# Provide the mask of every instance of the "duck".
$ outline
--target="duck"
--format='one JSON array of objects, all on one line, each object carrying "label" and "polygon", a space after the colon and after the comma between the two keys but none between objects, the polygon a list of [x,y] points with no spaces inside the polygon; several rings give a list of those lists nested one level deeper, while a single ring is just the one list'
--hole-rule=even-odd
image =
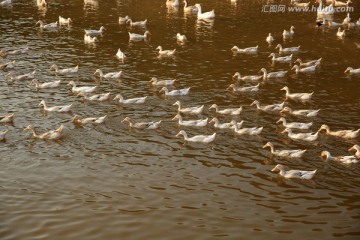
[{"label": "duck", "polygon": [[280,111],[280,113],[284,113],[286,112],[293,115],[298,116],[310,117],[314,117],[317,116],[320,110],[321,109],[313,110],[293,110],[289,107],[284,107],[283,110]]},{"label": "duck", "polygon": [[53,140],[57,140],[62,138],[63,137],[63,133],[64,125],[62,124],[61,123],[60,127],[55,130],[48,131],[41,134],[37,134],[34,127],[32,125],[28,125],[24,130],[24,131],[28,130],[32,131],[33,137],[34,138],[42,139]]},{"label": "duck", "polygon": [[262,78],[264,77],[261,75],[253,75],[243,76],[243,78],[239,72],[236,72],[233,76],[232,78],[237,80],[250,81],[258,81]]},{"label": "duck", "polygon": [[279,49],[279,53],[290,53],[299,52],[300,46],[297,47],[283,48],[281,44],[278,44],[275,49]]},{"label": "duck", "polygon": [[183,130],[180,130],[178,134],[176,134],[176,138],[177,137],[181,135],[183,136],[185,141],[191,142],[208,143],[209,143],[215,140],[216,134],[216,133],[211,134],[213,135],[197,135],[192,137],[188,137],[187,133]]},{"label": "duck", "polygon": [[173,85],[175,83],[176,79],[168,80],[159,80],[155,77],[152,77],[149,82],[152,82],[150,83],[154,86],[166,86]]},{"label": "duck", "polygon": [[79,68],[78,65],[74,67],[65,69],[59,69],[57,65],[55,64],[53,64],[50,69],[50,70],[54,70],[56,73],[60,75],[73,74],[77,73]]},{"label": "duck", "polygon": [[4,64],[0,65],[0,69],[2,70],[6,70],[13,69],[15,68],[16,60],[11,61],[13,62],[8,62]]},{"label": "duck", "polygon": [[329,20],[327,25],[328,25],[329,28],[337,28],[343,26],[343,23],[339,23],[331,20]]},{"label": "duck", "polygon": [[324,124],[320,127],[319,131],[324,130],[325,130],[327,135],[329,135],[343,138],[348,139],[353,139],[359,137],[360,133],[360,128],[356,130],[345,130],[331,131],[329,126],[325,124]]},{"label": "duck", "polygon": [[72,22],[71,18],[64,18],[60,16],[59,17],[59,21],[58,21],[60,25],[70,25],[71,21]]},{"label": "duck", "polygon": [[129,127],[133,128],[142,129],[155,129],[159,128],[159,126],[161,122],[161,120],[156,122],[155,121],[149,122],[141,122],[135,123],[130,117],[126,117],[120,122],[122,123],[127,122],[129,123]]},{"label": "duck", "polygon": [[104,75],[101,69],[97,69],[94,74],[94,76],[97,72],[99,74],[100,78],[111,79],[117,79],[121,77],[122,73],[122,71],[116,72],[110,72]]},{"label": "duck", "polygon": [[312,122],[307,123],[295,122],[287,122],[285,118],[284,117],[280,117],[280,119],[275,123],[282,123],[282,125],[286,128],[296,129],[305,130],[309,129],[313,124]]},{"label": "duck", "polygon": [[219,109],[217,105],[218,104],[214,104],[212,105],[211,105],[209,109],[215,109],[216,113],[226,115],[240,115],[240,112],[241,114],[243,108],[242,107],[241,105],[239,108],[232,108],[220,110]]},{"label": "duck", "polygon": [[6,140],[5,139],[5,137],[8,132],[8,130],[4,130],[6,131],[0,131],[0,141]]},{"label": "duck", "polygon": [[116,56],[118,59],[123,61],[123,63],[126,58],[126,55],[122,52],[120,48],[119,48],[116,54]]},{"label": "duck", "polygon": [[312,142],[310,141],[315,141],[317,140],[319,135],[319,131],[318,131],[315,133],[293,133],[291,128],[286,128],[285,130],[280,133],[288,133],[288,137],[294,140],[300,140],[307,141]]},{"label": "duck", "polygon": [[5,77],[9,77],[13,80],[17,80],[21,81],[26,80],[30,80],[34,79],[36,72],[36,70],[33,70],[35,71],[25,74],[16,76],[12,73],[11,72],[6,75]]},{"label": "duck", "polygon": [[231,85],[227,88],[227,90],[231,90],[235,92],[255,92],[259,91],[259,87],[260,83],[258,83],[258,84],[254,86],[244,87],[237,87],[233,84],[229,84]]},{"label": "duck", "polygon": [[277,156],[277,157],[286,158],[299,158],[303,157],[303,156],[307,150],[298,149],[294,150],[275,150],[274,146],[271,142],[267,142],[263,147],[264,148],[269,147],[271,151],[271,154]]},{"label": "duck", "polygon": [[125,15],[127,16],[123,17],[119,16],[118,21],[120,25],[122,25],[126,24],[128,19],[130,19],[129,16]]},{"label": "duck", "polygon": [[341,27],[339,27],[337,33],[336,32],[337,37],[338,37],[342,38],[346,36],[346,29],[345,29],[342,31],[341,32]]},{"label": "duck", "polygon": [[33,79],[30,83],[30,85],[34,84],[36,88],[36,89],[40,89],[55,88],[59,86],[61,82],[61,80],[54,81],[50,82],[46,82],[41,84],[40,85],[37,79]]},{"label": "duck", "polygon": [[39,19],[36,23],[37,26],[39,23],[40,29],[47,30],[53,30],[58,28],[58,23],[57,21],[53,23],[46,24],[42,21],[40,20]]},{"label": "duck", "polygon": [[305,62],[304,62],[299,58],[293,63],[299,63],[300,67],[318,66],[320,65],[322,58],[320,58],[316,60],[312,60]]},{"label": "duck", "polygon": [[195,6],[191,6],[189,5],[187,0],[184,0],[184,12],[194,12],[194,13],[198,12],[198,8]]},{"label": "duck", "polygon": [[179,113],[171,120],[178,120],[178,124],[182,126],[189,126],[200,127],[204,127],[206,126],[208,122],[208,118],[204,119],[196,120],[189,120],[183,121],[182,117]]},{"label": "duck", "polygon": [[77,115],[76,115],[72,118],[71,122],[75,124],[84,124],[93,123],[100,124],[104,123],[104,122],[107,117],[107,115],[100,117],[92,117],[82,118],[81,116]]},{"label": "duck", "polygon": [[187,37],[184,35],[179,34],[181,33],[177,33],[176,38],[178,42],[186,42],[187,41]]},{"label": "duck", "polygon": [[240,47],[234,46],[231,48],[231,52],[232,51],[235,53],[257,53],[258,50],[258,46],[254,47],[250,47],[242,49],[238,48]]},{"label": "duck", "polygon": [[189,93],[190,87],[189,87],[185,89],[181,89],[169,91],[167,88],[168,87],[162,87],[162,89],[158,92],[160,93],[164,92],[165,94],[165,96],[169,96],[182,95],[187,95]]},{"label": "duck", "polygon": [[101,94],[97,94],[90,96],[88,96],[88,94],[83,92],[79,92],[77,96],[83,96],[85,100],[94,101],[99,101],[99,102],[108,100],[110,96],[110,92]]},{"label": "duck", "polygon": [[350,13],[347,13],[347,15],[343,21],[342,23],[345,24],[347,24],[351,22]]},{"label": "duck", "polygon": [[360,68],[356,69],[351,68],[353,67],[348,67],[344,72],[345,74],[348,73],[351,75],[354,74],[360,74]]},{"label": "duck", "polygon": [[12,4],[12,0],[4,0],[0,2],[0,6],[11,5]]},{"label": "duck", "polygon": [[353,2],[350,0],[349,0],[345,2],[339,1],[334,0],[333,3],[334,6],[336,7],[347,6],[351,3]]},{"label": "duck", "polygon": [[293,26],[291,26],[289,31],[285,30],[284,29],[282,36],[283,34],[283,38],[288,38],[293,36],[295,32],[294,31],[295,27]]},{"label": "duck", "polygon": [[285,101],[281,103],[277,104],[268,105],[264,106],[260,106],[260,102],[257,100],[255,100],[249,105],[252,106],[256,105],[257,109],[265,112],[270,112],[279,111],[283,109],[285,102]]},{"label": "duck", "polygon": [[99,41],[97,37],[92,37],[89,35],[85,34],[84,37],[84,42],[87,44],[91,44],[95,43]]},{"label": "duck", "polygon": [[322,0],[318,0],[315,2],[319,2],[319,6],[317,10],[317,13],[318,17],[321,16],[326,15],[330,15],[334,14],[335,10],[333,6],[333,4],[331,4],[328,6],[323,7],[323,5]]},{"label": "duck", "polygon": [[119,99],[119,101],[118,102],[122,104],[140,104],[145,103],[145,102],[147,98],[147,96],[143,97],[133,98],[128,99],[124,99],[121,94],[117,94],[113,100],[115,100]]},{"label": "duck", "polygon": [[272,57],[272,61],[283,62],[291,62],[292,60],[293,54],[287,56],[281,57],[276,57],[275,53],[271,53],[268,57]]},{"label": "duck", "polygon": [[271,33],[270,32],[266,39],[266,41],[270,46],[272,44],[275,39],[273,37]]},{"label": "duck", "polygon": [[47,0],[37,0],[37,6],[40,7],[47,7],[48,5],[49,4],[45,1]]},{"label": "duck", "polygon": [[321,153],[321,157],[326,159],[327,160],[337,161],[345,164],[358,163],[360,162],[360,158],[359,160],[356,156],[350,155],[352,156],[337,156],[335,157],[331,155],[329,151],[322,151]]},{"label": "duck", "polygon": [[177,49],[169,50],[164,50],[163,51],[162,46],[159,46],[155,49],[158,50],[159,55],[166,56],[173,56],[175,54],[176,50]]},{"label": "duck", "polygon": [[92,30],[94,29],[86,30],[86,29],[84,30],[86,35],[95,36],[102,35],[103,33],[106,29],[104,26],[101,26],[99,30]]},{"label": "duck", "polygon": [[167,0],[166,2],[166,6],[171,7],[178,7],[179,5],[179,0]]},{"label": "duck", "polygon": [[194,107],[183,108],[181,107],[181,103],[180,101],[176,101],[173,105],[177,105],[178,107],[178,112],[188,114],[201,114],[203,110],[204,106],[205,105]]},{"label": "duck", "polygon": [[2,57],[6,57],[8,55],[14,55],[27,54],[29,49],[29,47],[25,47],[27,48],[12,50],[14,51],[9,51],[1,50],[1,53],[5,55],[6,56],[2,56]]},{"label": "duck", "polygon": [[12,114],[0,116],[0,123],[12,123],[13,121],[14,113],[12,113]]},{"label": "duck", "polygon": [[[212,118],[210,122],[209,123],[209,124],[214,123],[214,127],[216,128],[223,129],[233,129],[234,127],[234,122],[230,121],[232,122],[226,123],[219,123],[219,122],[218,118],[214,117],[215,118]],[[243,121],[239,122],[237,122],[238,128],[241,128],[243,123]]]},{"label": "duck", "polygon": [[314,92],[308,93],[290,93],[289,88],[286,86],[279,90],[283,90],[286,91],[286,98],[289,99],[289,98],[295,100],[302,100],[302,101],[306,100],[310,100]]},{"label": "duck", "polygon": [[281,78],[285,77],[285,76],[287,73],[287,71],[283,71],[271,72],[268,73],[266,69],[265,68],[261,68],[263,69],[260,69],[259,73],[262,72],[263,72],[263,80],[265,80],[271,78]]},{"label": "duck", "polygon": [[293,5],[297,7],[308,7],[310,5],[310,1],[306,3],[301,3],[293,2]]},{"label": "duck", "polygon": [[356,151],[355,154],[356,157],[359,158],[360,158],[360,146],[355,144],[356,145],[353,145],[350,149],[349,147],[348,151]]},{"label": "duck", "polygon": [[[236,134],[243,135],[258,135],[262,133],[263,127],[259,127],[245,128],[240,128],[236,120],[232,120],[233,125],[234,127],[234,131]],[[243,124],[243,121],[242,122]]]},{"label": "duck", "polygon": [[143,21],[139,21],[133,22],[131,18],[129,18],[126,22],[128,25],[129,23],[131,27],[146,27],[147,23],[147,19],[146,19]]},{"label": "duck", "polygon": [[288,170],[286,171],[284,166],[280,164],[278,164],[271,170],[272,172],[277,171],[281,171],[279,172],[280,176],[281,176],[288,179],[295,178],[304,179],[308,179],[306,180],[312,179],[317,171],[316,169],[312,171],[294,170]]},{"label": "duck", "polygon": [[134,33],[131,33],[129,32],[130,41],[140,41],[148,39],[151,35],[149,31],[144,31],[146,32],[142,35]]},{"label": "duck", "polygon": [[75,93],[79,93],[81,92],[86,93],[90,93],[96,91],[97,87],[98,86],[87,86],[77,87],[75,82],[74,81],[70,81],[67,85],[71,85],[72,87],[72,92]]},{"label": "duck", "polygon": [[72,104],[68,105],[57,106],[49,107],[47,105],[45,101],[46,100],[41,100],[41,102],[39,104],[40,107],[42,105],[45,111],[54,112],[67,112],[71,111]]},{"label": "duck", "polygon": [[295,72],[296,74],[301,73],[311,73],[316,71],[316,65],[311,66],[307,67],[300,68],[298,65],[294,65],[291,69],[291,70],[295,70]]},{"label": "duck", "polygon": [[196,6],[198,10],[197,14],[197,18],[200,19],[211,19],[215,18],[215,14],[214,9],[208,12],[206,12],[202,13],[202,9],[200,4],[195,4],[195,8]]}]

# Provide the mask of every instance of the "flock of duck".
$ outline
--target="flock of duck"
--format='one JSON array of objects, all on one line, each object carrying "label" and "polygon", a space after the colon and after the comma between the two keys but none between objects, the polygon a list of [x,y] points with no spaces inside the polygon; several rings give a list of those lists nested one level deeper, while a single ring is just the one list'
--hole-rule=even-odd
[{"label": "flock of duck", "polygon": [[[246,128],[242,127],[244,121],[238,122],[234,119],[226,123],[220,123],[218,118],[189,120],[183,120],[183,115],[194,115],[203,113],[204,106],[184,107],[178,99],[173,105],[177,106],[177,113],[173,119],[181,126],[204,127],[212,123],[215,129],[228,129],[239,135],[260,135],[264,127],[256,127]],[[360,130],[346,130],[332,131],[328,125],[322,125],[318,131],[314,133],[295,131],[302,130],[309,130],[312,126],[313,122],[289,122],[282,115],[276,123],[281,123],[284,128],[282,133],[286,133],[290,139],[308,142],[317,141],[320,132],[324,132],[329,135],[346,139],[355,139],[359,137]],[[288,99],[302,102],[310,100],[314,93],[292,93],[286,85],[279,90],[285,91],[285,101],[270,105],[262,105],[256,99],[249,106],[255,106],[258,111],[269,113],[289,114],[298,117],[312,118],[318,115],[320,109],[310,109],[294,110],[284,105]],[[0,65],[1,71],[10,71],[6,76],[9,82],[29,80],[29,83],[37,89],[56,88],[60,86],[62,80],[40,83],[35,77],[36,71],[21,75],[17,75],[12,71],[16,66],[16,60]],[[97,86],[78,86],[73,80],[67,83],[73,93],[89,101],[106,101],[110,99],[110,93],[93,94],[97,90]],[[256,82],[285,77],[289,71],[268,72],[264,67],[258,72],[263,74],[243,76],[237,71],[232,78],[238,82]],[[177,80],[159,80],[154,77],[150,79],[150,84],[155,87],[161,87],[159,92],[169,96],[179,96],[189,94],[190,88],[170,90],[167,88],[175,84]],[[279,50],[280,56],[272,52],[269,56],[273,61],[293,63],[293,55],[299,51],[300,46],[284,48],[279,42],[275,48]],[[287,170],[279,163],[271,171],[279,171],[280,175],[286,178],[292,178],[311,179],[317,171]],[[329,160],[333,160],[343,163],[358,163],[360,159],[360,145],[354,145],[348,151],[355,151],[354,155],[333,157],[328,151],[321,152],[321,156]],[[292,68],[296,74],[315,72],[322,62],[322,58],[305,62],[298,58]],[[275,150],[275,146],[269,141],[262,148],[270,148],[271,154],[281,158],[301,158],[307,149],[283,150]],[[64,124],[61,124],[59,128],[39,134],[33,126],[29,125],[24,130],[31,131],[34,138],[56,140],[63,137]],[[191,6],[184,0],[184,11],[193,13],[200,19],[215,19],[215,11],[203,12],[200,3]],[[180,130],[176,136],[182,136],[186,142],[210,143],[216,139],[216,132],[210,135],[198,135],[189,137],[186,131]],[[122,121],[128,123],[130,128],[145,129],[158,129],[162,121],[136,122],[129,117],[125,117]],[[82,117],[76,114],[71,121],[75,124],[102,124],[108,116],[96,117]],[[98,36],[102,36],[106,28],[102,26],[97,30],[85,30],[84,40],[85,44],[92,44],[99,41]],[[55,29],[62,25],[68,25],[73,24],[71,19],[59,16],[59,22],[46,24],[40,20],[36,24],[43,30]],[[242,111],[242,107],[221,109],[214,103],[208,109],[214,109],[217,115],[239,116]],[[72,104],[63,106],[49,106],[45,100],[41,100],[39,104],[45,111],[54,112],[71,112]],[[146,102],[147,97],[124,99],[121,94],[117,94],[113,99],[124,105],[129,104],[142,104]],[[232,84],[226,89],[236,92],[259,92],[260,83],[247,87],[242,87],[237,84]],[[49,68],[58,75],[70,75],[78,73],[79,66],[63,69],[54,64]],[[134,22],[129,16],[119,17],[119,24],[128,24],[135,27],[145,28],[148,20]],[[330,11],[325,11],[321,0],[317,16],[323,20],[318,21],[318,26],[322,26],[327,21],[325,17],[334,13]],[[102,69],[97,69],[94,74],[98,74],[100,78],[111,79],[119,79],[122,75],[122,71],[103,74]],[[129,33],[129,41],[144,41],[152,35],[148,30],[143,34]],[[258,46],[241,49],[235,45],[231,50],[236,54],[249,53],[258,53]],[[29,48],[10,51],[1,50],[0,55],[3,59],[10,55],[17,55],[26,54]],[[161,46],[157,46],[159,56],[171,57],[176,54],[176,50],[163,50]],[[284,39],[295,37],[295,27],[291,26],[289,30],[284,30],[282,35]],[[9,123],[13,122],[14,113],[0,116],[0,123]],[[179,0],[166,0],[166,7],[178,8],[180,4]],[[360,26],[360,19],[357,23],[351,24],[349,14],[342,24],[353,27]],[[126,56],[119,48],[115,56],[120,60],[125,62]],[[177,41],[184,43],[188,41],[185,35],[178,33],[176,37]],[[360,70],[349,67],[344,72],[350,74],[359,74]],[[38,6],[48,8],[47,0],[37,0]],[[266,40],[271,46],[275,40],[270,32]],[[4,140],[8,131],[0,131],[0,140]],[[0,5],[11,4],[12,0],[4,0]],[[331,21],[329,26],[337,25]],[[96,0],[85,0],[86,3]],[[292,4],[299,4],[297,0]],[[291,54],[286,56],[280,54]]]}]

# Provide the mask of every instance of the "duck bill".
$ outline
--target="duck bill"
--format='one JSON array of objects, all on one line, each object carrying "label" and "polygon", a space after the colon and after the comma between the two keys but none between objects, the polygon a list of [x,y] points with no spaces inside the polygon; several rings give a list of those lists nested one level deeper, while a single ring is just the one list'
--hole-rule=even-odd
[{"label": "duck bill", "polygon": [[273,167],[275,168],[271,169],[271,172],[273,172],[277,170],[277,167]]},{"label": "duck bill", "polygon": [[354,146],[350,148],[349,147],[348,151],[352,151],[355,150]]},{"label": "duck bill", "polygon": [[281,132],[281,134],[288,133],[288,132],[289,131],[285,130]]}]

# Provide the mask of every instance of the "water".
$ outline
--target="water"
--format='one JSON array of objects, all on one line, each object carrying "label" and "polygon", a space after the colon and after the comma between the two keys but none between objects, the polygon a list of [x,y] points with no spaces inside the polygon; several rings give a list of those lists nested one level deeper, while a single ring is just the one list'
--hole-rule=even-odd
[{"label": "water", "polygon": [[[17,59],[16,74],[23,74],[37,69],[37,79],[41,82],[62,79],[62,85],[59,89],[35,91],[26,81],[8,84],[4,78],[5,72],[0,72],[1,107],[0,114],[15,113],[14,123],[9,125],[1,124],[0,130],[9,129],[6,141],[0,143],[1,157],[1,178],[0,239],[127,239],[277,239],[282,238],[359,239],[359,166],[326,162],[319,157],[321,150],[328,150],[334,155],[344,155],[358,140],[344,140],[323,135],[315,143],[297,142],[280,133],[283,127],[274,125],[280,115],[261,113],[248,105],[256,98],[263,105],[284,101],[284,92],[279,90],[286,85],[294,92],[315,92],[312,101],[304,104],[290,101],[286,105],[296,109],[321,109],[311,130],[315,131],[324,123],[335,129],[359,129],[360,95],[360,77],[348,77],[343,72],[348,66],[359,67],[359,29],[352,29],[344,40],[336,39],[336,30],[314,28],[316,13],[261,13],[262,1],[240,1],[235,5],[227,1],[200,1],[204,11],[215,9],[216,19],[212,22],[198,22],[194,15],[184,15],[182,8],[177,11],[167,9],[163,1],[102,1],[97,5],[84,5],[82,1],[50,1],[48,11],[38,9],[34,1],[18,1],[11,8],[0,8],[1,49],[11,50],[29,46],[29,55],[9,56],[0,63]],[[244,110],[238,120],[245,120],[244,127],[265,126],[260,137],[236,136],[232,131],[218,130],[215,142],[207,145],[191,143],[184,145],[183,139],[175,137],[180,129],[171,119],[176,113],[176,106],[171,105],[179,99],[185,107],[205,104],[206,109],[202,115],[184,118],[203,118],[216,116],[208,107],[215,102],[222,108],[243,106]],[[263,67],[269,70],[290,70],[289,64],[271,64],[267,56],[274,51],[274,46],[268,47],[265,39],[269,32],[285,47],[301,45],[301,52],[295,56],[306,60],[324,58],[321,67],[315,74],[289,74],[287,78],[263,82],[257,94],[234,94],[225,90],[232,82],[231,77],[238,70],[242,75],[255,74]],[[115,101],[96,103],[85,101],[71,93],[66,83],[73,80],[82,86],[99,86],[98,93],[111,92],[112,99],[119,92],[126,98],[149,96],[145,105],[118,106]],[[117,25],[118,16],[131,16],[135,21],[147,18],[152,36],[149,42],[128,43],[127,27]],[[162,79],[177,79],[174,89],[191,87],[189,96],[165,97],[149,84],[150,77]],[[270,171],[278,162],[290,169],[318,170],[312,181],[286,180]],[[65,136],[61,141],[34,140],[24,128],[31,123],[40,132],[57,128],[62,123],[66,125]],[[280,149],[309,149],[302,160],[288,160],[271,157],[267,149],[261,147],[269,140]],[[160,129],[152,131],[131,130],[119,121],[129,115],[137,121],[163,120]],[[40,31],[35,25],[36,21],[55,22],[59,15],[72,18],[74,22],[71,28],[63,27],[57,32]],[[75,114],[86,116],[109,116],[104,125],[74,126],[70,118]],[[87,47],[83,42],[83,29],[98,29],[103,24],[107,30],[97,45]],[[73,110],[71,114],[44,113],[38,105],[42,98],[51,106],[73,103]],[[55,63],[62,68],[79,65],[79,75],[67,77],[55,76],[48,68]],[[123,70],[124,75],[120,81],[110,80],[99,81],[93,74],[98,67],[106,72]],[[255,55],[233,55],[229,49],[235,45],[242,48],[259,45],[259,53]],[[177,49],[178,55],[173,59],[158,58],[155,49],[159,44],[165,49]],[[213,134],[214,128],[184,128],[190,136],[198,134]],[[295,25],[296,36],[284,43],[281,39],[281,32]],[[185,46],[176,45],[176,32],[185,33],[189,41]],[[128,57],[124,64],[114,57],[119,47]],[[358,19],[360,5],[356,2],[352,20]],[[346,13],[338,13],[333,17],[337,23],[343,20]],[[291,121],[307,121],[307,119],[286,116]],[[222,123],[234,118],[218,116]],[[144,33],[143,29],[135,29],[130,32]]]}]

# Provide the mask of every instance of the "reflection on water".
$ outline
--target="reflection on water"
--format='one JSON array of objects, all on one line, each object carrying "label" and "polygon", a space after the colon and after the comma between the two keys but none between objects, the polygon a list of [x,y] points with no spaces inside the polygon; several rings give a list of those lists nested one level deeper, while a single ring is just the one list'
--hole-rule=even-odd
[{"label": "reflection on water", "polygon": [[[50,1],[47,9],[38,8],[35,1],[14,1],[13,7],[0,7],[0,49],[9,51],[29,47],[28,54],[10,55],[0,60],[0,64],[16,60],[15,76],[35,71],[39,83],[61,80],[60,88],[35,90],[27,80],[7,82],[5,76],[8,72],[0,71],[0,99],[3,103],[0,108],[0,116],[14,113],[14,123],[8,124],[0,123],[0,131],[9,130],[6,140],[0,143],[1,159],[1,239],[118,239],[119,235],[127,239],[248,239],[311,238],[332,239],[336,238],[355,239],[359,238],[359,166],[341,164],[321,159],[320,152],[328,149],[334,156],[351,154],[346,150],[359,143],[359,139],[345,140],[322,134],[316,142],[293,141],[281,132],[285,129],[275,122],[280,118],[279,114],[258,111],[250,104],[257,99],[263,106],[285,101],[285,94],[280,89],[287,85],[292,92],[315,92],[311,102],[286,101],[286,106],[295,109],[321,109],[317,117],[309,119],[285,114],[287,121],[314,122],[309,132],[316,132],[322,124],[327,124],[334,130],[359,128],[360,96],[359,76],[343,74],[347,66],[358,68],[359,52],[359,28],[351,29],[346,37],[340,40],[336,36],[337,28],[316,27],[316,13],[285,13],[271,14],[261,13],[262,1],[199,1],[207,10],[215,9],[216,18],[211,21],[197,20],[196,14],[184,13],[181,3],[178,9],[166,7],[165,0],[143,1],[124,0],[112,1],[62,1]],[[300,57],[303,61],[323,58],[321,66],[312,74],[296,74],[292,71],[284,78],[260,81],[259,91],[255,93],[233,93],[226,90],[235,72],[240,72],[242,76],[256,75],[262,67],[269,72],[285,70],[290,72],[289,63],[274,63],[269,57],[279,42],[285,47],[301,46],[301,51],[293,55],[293,61]],[[185,107],[205,105],[203,113],[192,116],[184,115],[184,120],[218,117],[221,123],[244,120],[244,127],[264,126],[260,136],[238,135],[227,129],[214,129],[212,124],[205,127],[184,127],[171,120],[176,114],[177,106],[172,106],[178,99]],[[270,171],[279,162],[289,169],[318,170],[313,181],[287,180]],[[61,141],[36,141],[23,129],[30,124],[42,132],[57,128],[62,122],[65,126],[64,137]],[[71,93],[70,80],[81,86],[98,86],[97,94],[110,92],[110,99],[105,101],[91,101]],[[169,90],[192,87],[188,96],[165,96],[149,83],[152,76],[160,80],[177,79]],[[274,157],[262,146],[270,140],[278,149],[308,149],[302,159],[283,159]],[[187,143],[175,134],[184,129],[190,136],[217,133],[215,141],[209,144]],[[133,129],[121,122],[127,116],[137,121],[163,120],[158,130]],[[57,21],[59,15],[73,19],[73,25],[60,27],[55,31],[40,30],[35,24],[39,19],[48,23]],[[75,114],[83,117],[108,116],[104,124],[75,125],[70,121]],[[72,104],[72,113],[44,112],[38,104],[44,98],[51,106]],[[84,29],[99,29],[102,25],[107,29],[95,44],[84,44]],[[128,15],[135,21],[148,19],[147,28],[135,28],[118,24],[118,17]],[[222,109],[244,106],[240,116],[221,115],[208,108],[215,103]],[[79,73],[71,76],[56,75],[48,69],[55,63],[62,69],[79,65]],[[117,94],[130,98],[148,96],[145,104],[119,104],[113,100]],[[119,80],[99,79],[92,74],[99,68],[105,73],[123,71]],[[258,54],[233,54],[230,49],[235,45],[243,48],[259,45]],[[129,42],[128,32],[143,34],[147,29],[152,35],[147,41]],[[155,48],[159,45],[177,52],[173,58],[160,58]],[[283,42],[282,31],[295,25],[295,35]],[[175,38],[177,33],[186,34],[188,41],[180,46]],[[123,63],[114,56],[119,48],[128,56]],[[346,13],[335,13],[333,21],[342,22]],[[270,32],[276,40],[270,47],[265,40]],[[250,86],[258,83],[238,81],[239,86]],[[360,14],[356,10],[350,17],[357,20]],[[359,3],[354,3],[355,10],[360,8]]]}]

